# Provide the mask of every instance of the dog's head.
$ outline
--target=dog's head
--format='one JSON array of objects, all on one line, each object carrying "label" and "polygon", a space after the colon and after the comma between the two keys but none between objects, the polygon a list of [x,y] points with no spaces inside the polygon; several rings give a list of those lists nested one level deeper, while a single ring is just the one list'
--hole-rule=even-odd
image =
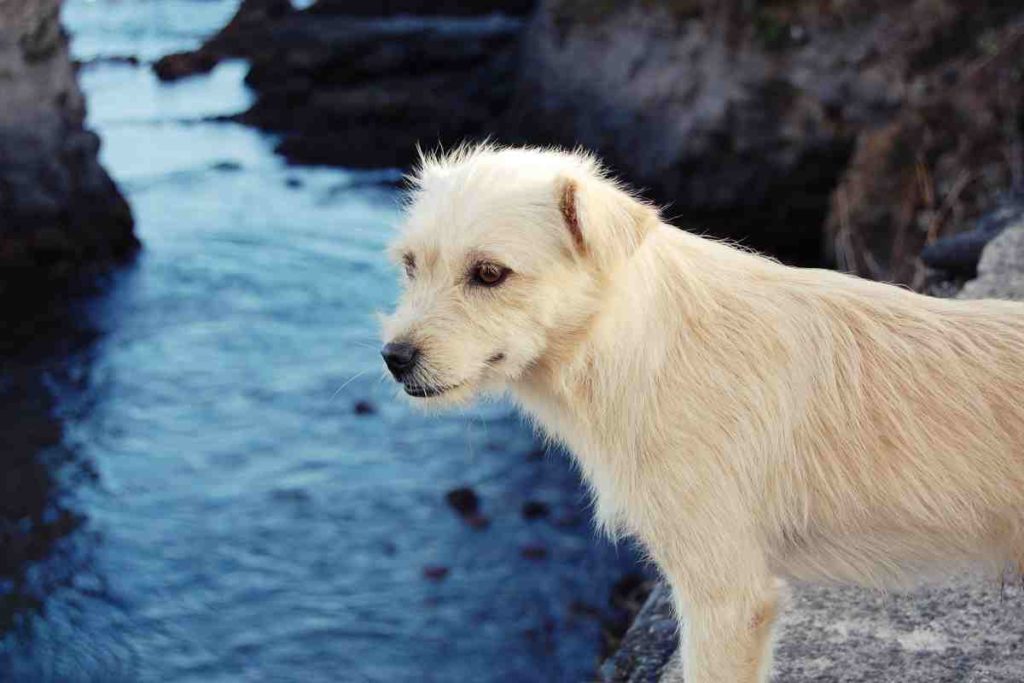
[{"label": "dog's head", "polygon": [[403,228],[390,251],[404,274],[404,292],[396,311],[384,321],[382,354],[392,374],[411,396],[459,401],[470,397],[478,390],[500,390],[534,368],[571,353],[599,309],[603,293],[615,270],[634,252],[658,217],[655,211],[606,178],[593,158],[580,153],[486,147],[465,148],[442,158],[424,158],[414,178]]}]

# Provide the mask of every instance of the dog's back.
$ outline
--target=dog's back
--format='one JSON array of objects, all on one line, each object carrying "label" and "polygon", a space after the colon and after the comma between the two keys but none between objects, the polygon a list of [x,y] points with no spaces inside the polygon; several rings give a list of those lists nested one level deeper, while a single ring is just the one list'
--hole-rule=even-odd
[{"label": "dog's back", "polygon": [[[686,377],[687,390],[704,401],[730,406],[737,426],[732,435],[749,441],[741,470],[750,480],[749,513],[758,519],[776,564],[785,574],[891,585],[952,563],[981,559],[1000,564],[1024,559],[1024,328],[1024,305],[1015,302],[942,300],[828,271],[790,268],[707,240],[667,233],[663,246],[674,256],[653,259],[664,268],[684,269],[676,295],[690,299],[679,306],[692,312],[677,338],[688,361],[675,367],[703,365],[719,368],[717,375],[704,370]],[[705,377],[705,386],[694,387],[696,377]]]}]

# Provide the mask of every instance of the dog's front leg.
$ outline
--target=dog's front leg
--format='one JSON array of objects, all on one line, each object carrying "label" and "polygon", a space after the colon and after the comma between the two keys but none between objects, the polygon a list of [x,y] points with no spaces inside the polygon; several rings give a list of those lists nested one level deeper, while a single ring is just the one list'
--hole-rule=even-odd
[{"label": "dog's front leg", "polygon": [[749,558],[737,558],[733,561],[748,562],[746,566],[733,564],[734,570],[722,572],[723,565],[717,562],[705,564],[704,574],[694,573],[701,570],[689,563],[684,567],[662,567],[670,581],[677,613],[681,622],[681,641],[677,658],[662,676],[662,683],[681,681],[688,683],[761,683],[768,680],[771,662],[772,634],[779,602],[778,582],[766,573],[749,571],[759,563]]}]

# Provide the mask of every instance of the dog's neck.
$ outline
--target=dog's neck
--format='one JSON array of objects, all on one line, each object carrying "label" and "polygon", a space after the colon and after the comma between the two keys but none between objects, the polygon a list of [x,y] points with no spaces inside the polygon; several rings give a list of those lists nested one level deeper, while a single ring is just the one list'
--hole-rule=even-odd
[{"label": "dog's neck", "polygon": [[[678,326],[679,320],[657,320],[659,311],[684,310],[685,304],[665,304],[663,298],[685,299],[686,292],[683,286],[668,286],[652,278],[653,264],[664,250],[680,248],[675,240],[660,231],[654,232],[615,273],[599,283],[601,305],[590,315],[570,328],[561,330],[544,355],[512,388],[514,395],[525,409],[539,421],[550,436],[565,442],[576,451],[583,439],[594,445],[605,440],[604,433],[620,435],[624,432],[607,424],[609,419],[627,419],[632,410],[612,410],[611,406],[622,399],[622,386],[645,386],[659,370],[662,358],[656,349],[650,349],[650,340],[660,338],[651,332],[653,327]],[[618,444],[606,443],[602,447],[614,447]],[[636,349],[645,349],[647,353],[638,354]]]},{"label": "dog's neck", "polygon": [[549,437],[569,448],[594,492],[598,520],[606,530],[636,528],[624,515],[633,483],[643,480],[645,453],[664,450],[666,434],[648,419],[658,405],[703,399],[685,394],[694,368],[679,364],[671,355],[681,335],[692,344],[707,343],[690,331],[708,325],[718,314],[718,293],[713,282],[727,272],[734,251],[721,244],[709,249],[700,238],[685,234],[675,228],[664,226],[651,235],[608,284],[602,303],[582,333],[559,349],[566,353],[554,362],[537,365],[512,387],[514,397]]}]

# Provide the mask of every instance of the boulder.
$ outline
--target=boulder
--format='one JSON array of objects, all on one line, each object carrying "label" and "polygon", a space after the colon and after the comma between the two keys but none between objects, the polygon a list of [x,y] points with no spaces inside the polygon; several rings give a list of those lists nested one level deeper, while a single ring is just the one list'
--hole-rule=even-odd
[{"label": "boulder", "polygon": [[0,295],[22,280],[57,279],[127,257],[138,247],[130,209],[117,187],[98,162],[99,138],[84,128],[84,103],[68,53],[67,38],[59,22],[60,0],[0,0],[0,141]]},{"label": "boulder", "polygon": [[1024,212],[1020,212],[985,248],[978,266],[978,277],[966,284],[960,294],[961,298],[975,299],[982,298],[1000,298],[1024,300]]}]

